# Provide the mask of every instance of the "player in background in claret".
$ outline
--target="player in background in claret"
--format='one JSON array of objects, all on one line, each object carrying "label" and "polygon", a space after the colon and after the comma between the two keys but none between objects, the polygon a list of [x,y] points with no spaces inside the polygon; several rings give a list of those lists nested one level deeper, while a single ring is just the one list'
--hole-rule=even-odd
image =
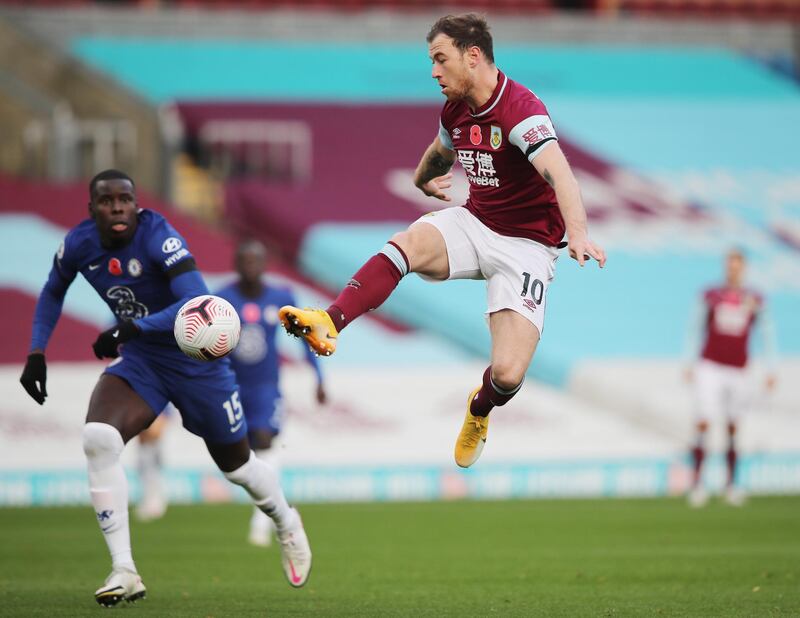
[{"label": "player in background in claret", "polygon": [[179,350],[172,331],[176,313],[185,300],[209,293],[183,238],[159,213],[138,207],[133,179],[119,170],[106,170],[96,175],[89,184],[89,217],[70,230],[56,253],[51,270],[36,305],[30,351],[20,382],[33,399],[42,405],[47,397],[45,348],[59,318],[65,294],[79,272],[115,313],[117,324],[99,335],[92,346],[97,359],[114,358],[99,378],[91,397],[83,433],[83,446],[87,459],[91,502],[112,559],[112,572],[95,594],[96,602],[108,606],[144,597],[145,587],[135,565],[130,544],[127,479],[119,457],[126,443],[150,425],[170,400],[179,409],[185,428],[204,439],[211,456],[228,480],[247,489],[255,504],[275,521],[281,547],[283,568],[291,586],[303,586],[311,567],[311,553],[299,513],[286,502],[276,471],[251,452],[235,377],[227,359],[207,363],[190,359]]},{"label": "player in background in claret", "polygon": [[[383,304],[403,277],[412,271],[430,280],[482,279],[487,281],[489,326],[491,337],[491,362],[478,386],[468,396],[465,419],[455,445],[455,462],[463,468],[472,465],[479,457],[487,437],[489,413],[496,406],[503,406],[519,391],[541,335],[548,287],[553,279],[558,246],[568,245],[570,256],[582,265],[592,257],[603,267],[607,258],[602,248],[588,239],[586,215],[577,182],[559,145],[557,135],[544,104],[529,89],[507,77],[494,63],[492,38],[486,20],[474,14],[441,17],[427,35],[432,75],[447,100],[440,115],[438,133],[415,170],[414,183],[424,194],[450,203],[446,190],[451,186],[450,168],[458,159],[470,184],[466,205],[441,209],[420,218],[405,231],[397,234],[359,269],[327,310],[283,306],[279,317],[289,333],[303,337],[318,354],[331,355],[335,350],[339,333],[358,316]],[[568,243],[561,243],[566,232]]]},{"label": "player in background in claret", "polygon": [[723,285],[705,290],[695,310],[688,337],[687,356],[695,364],[686,370],[686,377],[694,386],[696,420],[696,438],[692,449],[693,469],[692,486],[688,495],[689,505],[702,508],[708,501],[708,493],[702,482],[703,465],[706,454],[706,439],[710,423],[725,423],[728,442],[726,453],[727,475],[724,497],[729,504],[740,507],[745,501],[745,492],[737,485],[736,472],[738,456],[736,445],[738,422],[754,401],[754,387],[748,367],[750,338],[753,333],[760,338],[767,371],[764,385],[768,391],[776,385],[776,352],[774,327],[762,296],[744,285],[746,257],[741,249],[732,249],[725,258],[725,281]]},{"label": "player in background in claret", "polygon": [[[289,288],[269,284],[263,277],[267,261],[267,251],[263,244],[252,239],[239,244],[234,261],[238,279],[215,293],[233,305],[240,317],[242,328],[239,344],[230,356],[232,367],[236,376],[247,421],[249,441],[257,457],[269,462],[275,470],[279,470],[279,461],[273,442],[280,431],[283,420],[282,398],[279,383],[280,360],[275,340],[279,307],[296,302]],[[250,543],[259,546],[270,546],[274,527],[272,520],[259,509],[254,507],[248,539]],[[316,373],[315,399],[320,405],[326,402],[326,393],[317,357],[307,346],[303,346],[307,361]]]}]

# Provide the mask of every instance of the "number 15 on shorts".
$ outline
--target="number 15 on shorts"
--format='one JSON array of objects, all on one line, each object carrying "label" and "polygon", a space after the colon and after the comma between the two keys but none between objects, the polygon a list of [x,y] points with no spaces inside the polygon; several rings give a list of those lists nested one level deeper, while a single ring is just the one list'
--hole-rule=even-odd
[{"label": "number 15 on shorts", "polygon": [[234,433],[239,429],[243,421],[243,409],[239,397],[239,391],[234,391],[229,400],[223,402],[223,406],[227,414],[229,422],[231,426],[231,432]]}]

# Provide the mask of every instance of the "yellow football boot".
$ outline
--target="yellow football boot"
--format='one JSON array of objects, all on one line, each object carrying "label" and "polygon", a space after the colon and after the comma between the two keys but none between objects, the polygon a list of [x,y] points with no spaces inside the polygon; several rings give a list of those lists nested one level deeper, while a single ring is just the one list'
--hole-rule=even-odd
[{"label": "yellow football boot", "polygon": [[289,334],[303,338],[314,352],[323,356],[329,356],[333,354],[336,348],[338,332],[327,312],[321,309],[314,309],[308,308],[302,309],[288,305],[280,308],[279,313],[279,318],[282,325]]},{"label": "yellow football boot", "polygon": [[462,427],[457,439],[455,447],[455,460],[458,466],[465,468],[470,466],[477,461],[481,454],[487,438],[489,420],[488,416],[484,417],[474,416],[470,413],[470,404],[481,387],[477,387],[470,394],[468,398],[466,416]]}]

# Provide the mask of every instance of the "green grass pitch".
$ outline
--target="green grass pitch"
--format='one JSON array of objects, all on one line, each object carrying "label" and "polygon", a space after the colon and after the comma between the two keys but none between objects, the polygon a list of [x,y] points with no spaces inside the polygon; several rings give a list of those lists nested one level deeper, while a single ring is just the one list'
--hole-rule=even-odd
[{"label": "green grass pitch", "polygon": [[277,548],[260,549],[245,545],[250,510],[246,505],[172,506],[163,521],[133,525],[134,556],[148,590],[148,599],[118,609],[106,610],[96,605],[92,595],[109,571],[105,545],[89,508],[0,509],[0,616],[92,616],[108,610],[148,616],[596,616],[800,616],[800,497],[755,498],[741,510],[714,503],[702,510],[690,510],[682,500],[564,500],[398,504],[348,504],[306,505],[301,508],[314,552],[314,569],[306,588],[294,590],[284,581]]}]

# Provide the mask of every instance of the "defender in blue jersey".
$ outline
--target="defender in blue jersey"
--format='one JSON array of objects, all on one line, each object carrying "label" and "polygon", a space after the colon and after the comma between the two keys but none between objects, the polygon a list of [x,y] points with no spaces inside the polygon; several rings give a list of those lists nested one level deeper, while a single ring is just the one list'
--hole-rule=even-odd
[{"label": "defender in blue jersey", "polygon": [[[138,208],[133,180],[118,170],[105,170],[90,181],[89,218],[71,230],[59,248],[36,307],[30,353],[20,380],[26,390],[41,405],[47,397],[45,347],[61,313],[64,296],[77,274],[81,273],[108,305],[117,318],[117,325],[99,334],[92,347],[98,358],[113,358],[92,393],[83,434],[83,447],[87,458],[91,500],[112,558],[112,572],[95,594],[97,602],[106,606],[141,598],[146,594],[132,557],[129,532],[127,482],[120,458],[124,444],[150,425],[169,400],[180,410],[185,428],[204,439],[210,455],[229,480],[247,489],[255,504],[275,521],[281,547],[284,570],[292,586],[304,585],[311,566],[311,551],[298,513],[287,505],[275,470],[251,452],[235,377],[227,360],[206,363],[189,359],[178,348],[172,333],[176,312],[188,298],[209,293],[183,237],[159,214]],[[225,406],[238,412],[231,421]]]},{"label": "defender in blue jersey", "polygon": [[[279,382],[279,357],[275,342],[275,333],[279,324],[278,310],[282,305],[295,304],[293,293],[287,288],[266,284],[262,277],[265,269],[267,257],[265,247],[258,241],[251,240],[241,243],[237,248],[235,264],[239,279],[215,293],[230,302],[239,314],[242,326],[239,344],[230,356],[232,367],[236,375],[247,422],[249,441],[257,456],[278,468],[277,458],[271,450],[273,439],[280,431],[283,418]],[[259,509],[255,509],[250,524],[249,540],[253,545],[266,546],[271,543],[272,521]],[[307,362],[314,368],[317,376],[316,398],[319,404],[325,403],[326,395],[317,356],[304,344]]]}]

